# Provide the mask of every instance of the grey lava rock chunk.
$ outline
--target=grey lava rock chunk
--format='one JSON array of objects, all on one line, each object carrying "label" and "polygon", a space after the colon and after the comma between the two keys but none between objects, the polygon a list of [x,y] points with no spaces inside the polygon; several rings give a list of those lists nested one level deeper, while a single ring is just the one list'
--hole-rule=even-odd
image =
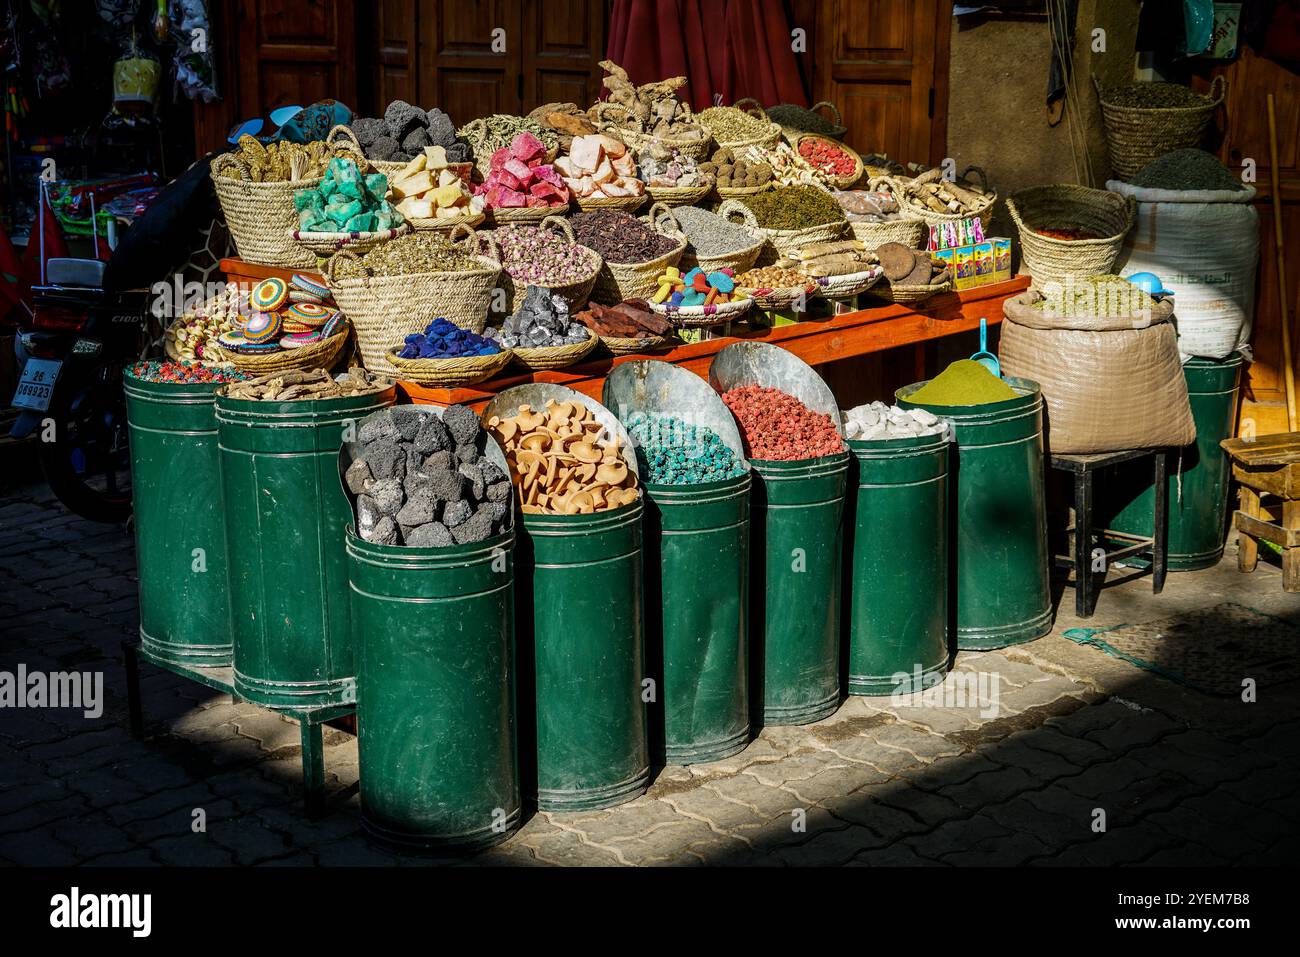
[{"label": "grey lava rock chunk", "polygon": [[405,477],[407,461],[405,450],[388,440],[383,440],[370,445],[366,449],[363,457],[372,475],[376,480],[401,479]]},{"label": "grey lava rock chunk", "polygon": [[486,485],[491,485],[506,477],[504,471],[495,463],[487,458],[482,458],[478,464],[481,475]]},{"label": "grey lava rock chunk", "polygon": [[474,464],[464,463],[459,466],[458,473],[470,483],[470,498],[475,502],[481,502],[485,494],[485,484],[480,469]]},{"label": "grey lava rock chunk", "polygon": [[420,452],[425,455],[444,450],[450,450],[452,443],[448,428],[437,416],[428,416],[414,440],[414,447]]},{"label": "grey lava rock chunk", "polygon": [[480,428],[479,416],[470,409],[462,405],[452,405],[445,410],[441,420],[454,439],[457,447],[468,446],[473,447],[477,438]]},{"label": "grey lava rock chunk", "polygon": [[493,520],[486,510],[480,510],[462,524],[451,530],[453,537],[458,544],[466,544],[483,541],[490,537],[493,532]]},{"label": "grey lava rock chunk", "polygon": [[445,470],[430,473],[431,490],[437,499],[444,502],[453,502],[460,501],[464,496],[465,480],[457,471]]},{"label": "grey lava rock chunk", "polygon": [[448,528],[454,528],[469,519],[473,512],[473,508],[469,501],[462,500],[450,502],[444,507],[442,521]]},{"label": "grey lava rock chunk", "polygon": [[472,151],[468,143],[460,142],[456,142],[446,148],[446,154],[448,162],[455,163],[462,163],[471,161],[472,157]]},{"label": "grey lava rock chunk", "polygon": [[422,152],[425,146],[431,145],[427,131],[422,127],[418,126],[411,129],[401,140],[401,147],[404,152],[411,154]]},{"label": "grey lava rock chunk", "polygon": [[430,415],[412,406],[398,406],[391,409],[389,413],[390,420],[402,439],[407,442],[414,441],[425,421]]},{"label": "grey lava rock chunk", "polygon": [[376,138],[369,148],[369,158],[382,161],[396,161],[397,155],[400,151],[400,145],[397,139],[386,134]]},{"label": "grey lava rock chunk", "polygon": [[401,434],[393,421],[390,413],[386,411],[367,419],[361,426],[357,434],[358,439],[364,446],[379,441],[396,439]]},{"label": "grey lava rock chunk", "polygon": [[428,456],[424,463],[423,468],[428,472],[433,472],[453,470],[455,462],[453,454],[448,450],[443,449]]},{"label": "grey lava rock chunk", "polygon": [[397,521],[405,526],[419,526],[434,521],[437,517],[437,503],[430,490],[426,489],[420,489],[410,496],[407,501],[396,514]]},{"label": "grey lava rock chunk", "polygon": [[366,494],[358,495],[356,510],[358,534],[366,540],[370,540],[369,535],[382,516],[373,498]]},{"label": "grey lava rock chunk", "polygon": [[432,145],[439,145],[449,149],[457,145],[455,127],[450,117],[443,111],[435,107],[427,111],[426,116],[428,138]]},{"label": "grey lava rock chunk", "polygon": [[495,502],[509,501],[512,493],[511,483],[503,478],[488,485],[486,489],[486,501]]},{"label": "grey lava rock chunk", "polygon": [[374,477],[365,459],[357,458],[351,464],[345,472],[345,481],[349,490],[355,495],[359,495],[367,490],[374,481]]},{"label": "grey lava rock chunk", "polygon": [[364,148],[373,144],[378,137],[387,134],[387,125],[382,119],[364,117],[353,119],[350,126],[358,141]]},{"label": "grey lava rock chunk", "polygon": [[391,516],[383,516],[376,524],[368,537],[363,536],[366,540],[376,544],[393,545],[398,544],[398,527]]},{"label": "grey lava rock chunk", "polygon": [[423,128],[427,121],[424,111],[402,100],[395,100],[390,103],[385,111],[384,120],[390,135],[399,142],[414,128]]},{"label": "grey lava rock chunk", "polygon": [[439,522],[430,522],[415,528],[404,537],[404,544],[415,547],[445,547],[455,544],[455,540],[449,530]]},{"label": "grey lava rock chunk", "polygon": [[375,504],[376,509],[382,514],[388,516],[394,516],[403,507],[404,493],[401,481],[395,477],[375,482],[371,487],[369,493]]}]

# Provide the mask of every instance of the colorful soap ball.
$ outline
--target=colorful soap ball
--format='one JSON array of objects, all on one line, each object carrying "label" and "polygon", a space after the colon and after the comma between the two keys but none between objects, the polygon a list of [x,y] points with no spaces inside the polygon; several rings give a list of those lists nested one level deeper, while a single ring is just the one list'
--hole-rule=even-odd
[{"label": "colorful soap ball", "polygon": [[235,369],[217,369],[201,365],[167,361],[140,361],[132,365],[127,373],[132,377],[144,381],[184,384],[211,383],[217,384],[229,382],[247,380],[249,376]]},{"label": "colorful soap ball", "polygon": [[274,341],[282,332],[282,318],[278,312],[260,312],[250,317],[242,332],[244,339],[251,343],[260,343]]},{"label": "colorful soap ball", "polygon": [[834,455],[844,451],[845,445],[829,415],[811,410],[796,398],[775,388],[749,385],[735,388],[723,394],[723,399],[739,423],[749,456],[757,460],[792,461]]},{"label": "colorful soap ball", "polygon": [[398,354],[399,358],[410,359],[424,358],[445,359],[499,354],[502,350],[495,342],[458,327],[446,319],[439,317],[431,322],[424,332],[407,335],[403,349]]},{"label": "colorful soap ball", "polygon": [[725,444],[719,435],[708,427],[693,425],[675,417],[639,412],[633,414],[625,424],[636,447],[639,468],[643,481],[651,485],[675,485],[723,482],[744,475],[744,468],[733,450]]}]

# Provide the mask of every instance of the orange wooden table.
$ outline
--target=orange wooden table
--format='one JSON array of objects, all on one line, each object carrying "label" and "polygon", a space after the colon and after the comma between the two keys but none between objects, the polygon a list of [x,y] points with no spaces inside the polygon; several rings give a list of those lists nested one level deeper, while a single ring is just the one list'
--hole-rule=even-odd
[{"label": "orange wooden table", "polygon": [[[706,379],[713,356],[729,343],[750,340],[762,341],[781,346],[813,366],[908,346],[917,346],[917,376],[923,375],[922,349],[926,343],[951,335],[978,329],[981,316],[992,326],[1003,321],[1002,302],[1028,288],[1029,277],[1016,277],[1008,281],[959,292],[944,293],[916,305],[886,304],[817,320],[810,320],[634,355],[593,359],[561,370],[507,374],[472,386],[452,389],[430,388],[399,381],[399,390],[410,402],[443,406],[461,404],[480,409],[498,393],[515,385],[537,382],[562,384],[599,400],[606,375],[615,364],[637,358],[652,358],[678,364]],[[228,258],[220,264],[229,281],[254,282],[273,276],[286,278],[295,271],[262,266]]]}]

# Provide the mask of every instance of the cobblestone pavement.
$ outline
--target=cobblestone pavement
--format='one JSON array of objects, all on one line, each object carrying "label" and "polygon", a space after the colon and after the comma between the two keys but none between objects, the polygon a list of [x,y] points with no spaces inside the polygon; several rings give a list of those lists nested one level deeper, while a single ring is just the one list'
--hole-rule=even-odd
[{"label": "cobblestone pavement", "polygon": [[[1293,863],[1300,848],[1300,728],[1296,682],[1261,689],[1259,703],[1210,698],[1059,638],[1074,622],[1069,591],[1054,633],[1028,646],[958,657],[957,671],[998,678],[999,706],[935,707],[921,701],[851,698],[832,718],[807,727],[765,729],[743,753],[718,763],[660,770],[647,796],[619,808],[592,813],[535,815],[506,844],[458,863],[498,865],[888,865],[1193,865]],[[17,710],[0,713],[0,862],[43,865],[428,864],[439,858],[395,855],[368,842],[359,825],[356,739],[327,728],[326,766],[332,811],[315,822],[301,814],[297,725],[145,665],[142,669],[148,740],[129,738],[120,643],[137,628],[133,544],[127,530],[77,520],[35,486],[0,501],[0,669],[104,671],[106,710],[97,721],[71,710]],[[1229,600],[1300,622],[1300,602],[1282,593],[1276,566],[1239,576],[1231,546],[1224,565],[1198,574],[1172,574],[1163,596],[1152,597],[1148,577],[1103,591],[1092,627],[1151,620]],[[196,807],[206,812],[206,833],[190,829]]]}]

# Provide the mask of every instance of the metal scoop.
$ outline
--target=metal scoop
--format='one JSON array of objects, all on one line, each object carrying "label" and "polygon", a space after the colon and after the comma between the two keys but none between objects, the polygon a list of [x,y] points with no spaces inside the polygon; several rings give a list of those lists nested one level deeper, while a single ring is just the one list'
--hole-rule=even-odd
[{"label": "metal scoop", "polygon": [[969,358],[980,363],[996,376],[1001,377],[999,358],[987,350],[987,321],[985,317],[980,318],[980,350]]}]

